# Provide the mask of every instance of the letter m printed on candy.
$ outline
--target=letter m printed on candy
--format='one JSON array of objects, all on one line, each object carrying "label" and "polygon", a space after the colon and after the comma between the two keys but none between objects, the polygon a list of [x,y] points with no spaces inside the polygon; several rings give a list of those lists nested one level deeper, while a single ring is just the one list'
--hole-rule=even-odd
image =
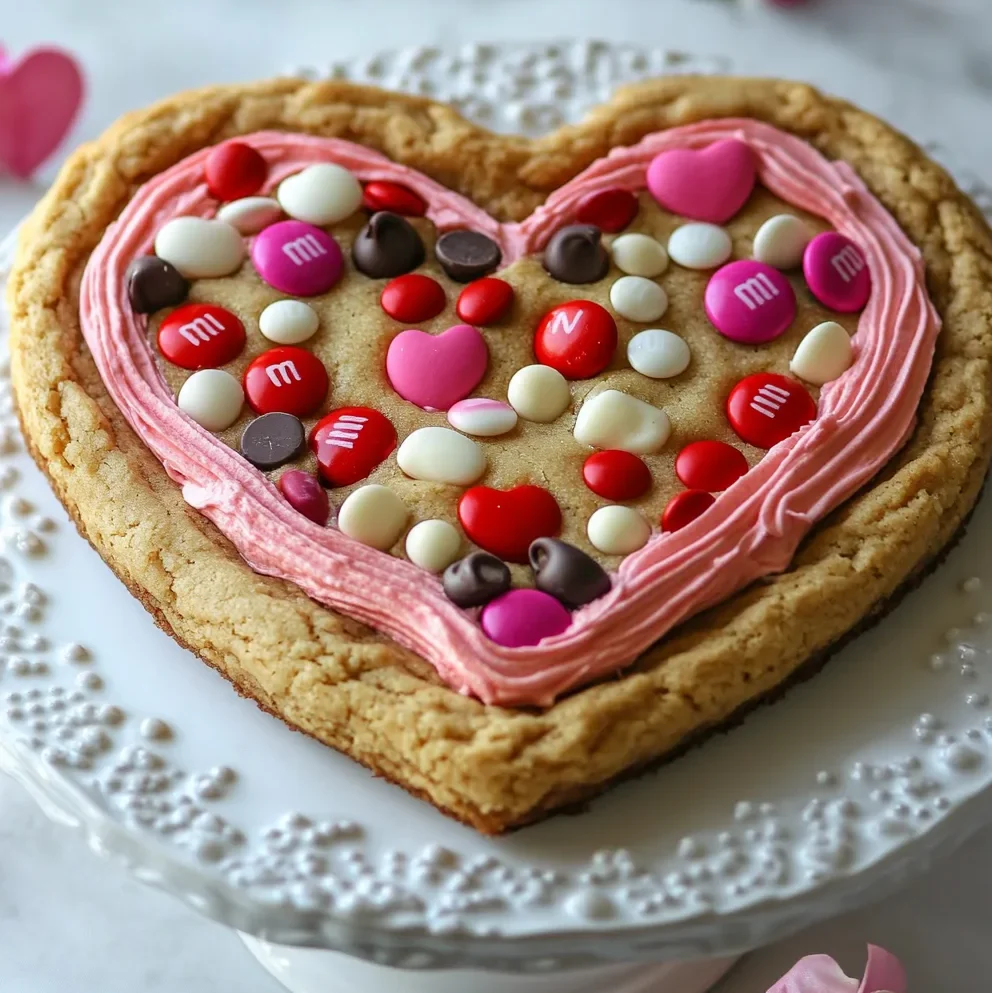
[{"label": "letter m printed on candy", "polygon": [[295,364],[290,358],[279,363],[266,366],[265,370],[269,379],[276,388],[286,385],[290,385],[293,380],[300,382],[302,378]]},{"label": "letter m printed on candy", "polygon": [[224,326],[212,313],[206,313],[178,327],[178,333],[192,345],[197,348],[201,343],[208,341],[224,330]]},{"label": "letter m printed on candy", "polygon": [[765,273],[760,273],[736,285],[734,289],[734,295],[751,311],[755,310],[779,296],[779,290]]},{"label": "letter m printed on candy", "polygon": [[327,254],[327,250],[320,243],[313,234],[306,234],[291,241],[286,242],[282,247],[282,252],[297,266],[301,266],[313,261],[319,257]]}]

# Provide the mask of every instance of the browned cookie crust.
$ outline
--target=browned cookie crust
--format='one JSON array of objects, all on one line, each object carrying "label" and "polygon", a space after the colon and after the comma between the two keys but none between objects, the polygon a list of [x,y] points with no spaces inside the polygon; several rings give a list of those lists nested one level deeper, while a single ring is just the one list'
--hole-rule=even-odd
[{"label": "browned cookie crust", "polygon": [[[336,83],[313,84],[290,80],[188,93],[125,119],[73,157],[26,227],[9,291],[16,398],[30,449],[83,533],[163,627],[271,712],[483,831],[499,832],[599,792],[616,778],[664,757],[691,736],[726,723],[737,711],[772,691],[876,611],[948,544],[976,500],[991,455],[992,235],[971,203],[914,144],[871,116],[798,83],[682,77],[629,87],[583,123],[538,140],[494,136],[468,124],[449,108],[419,99]],[[323,608],[284,582],[254,574],[216,530],[190,507],[108,398],[80,334],[77,287],[89,254],[139,184],[206,144],[261,129],[295,130],[358,141],[429,174],[503,219],[522,219],[556,188],[598,157],[660,129],[725,116],[755,117],[797,135],[831,158],[848,160],[924,253],[930,293],[945,322],[916,431],[904,450],[868,488],[815,529],[786,574],[762,582],[686,624],[617,678],[585,689],[541,712],[485,707],[442,686],[430,666],[372,630]]]}]

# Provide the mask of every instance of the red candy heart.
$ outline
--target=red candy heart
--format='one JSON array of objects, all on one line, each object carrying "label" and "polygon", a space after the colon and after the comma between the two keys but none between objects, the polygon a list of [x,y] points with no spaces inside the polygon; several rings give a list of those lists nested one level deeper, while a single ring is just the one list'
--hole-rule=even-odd
[{"label": "red candy heart", "polygon": [[261,188],[269,171],[266,161],[258,151],[243,142],[229,141],[214,148],[208,155],[205,165],[205,175],[208,188],[212,196],[221,201],[232,201],[253,195]]},{"label": "red candy heart", "polygon": [[328,389],[328,375],[321,361],[311,353],[293,345],[270,349],[257,357],[248,365],[243,378],[244,391],[250,405],[256,413],[285,412],[302,418],[314,413],[324,400]]},{"label": "red candy heart", "polygon": [[387,181],[371,181],[363,189],[363,207],[372,212],[386,211],[407,216],[423,216],[426,212],[426,204],[420,196],[402,185]]},{"label": "red candy heart", "polygon": [[551,493],[539,486],[523,485],[503,491],[483,486],[472,487],[463,494],[458,503],[458,517],[468,537],[480,547],[506,561],[527,563],[530,543],[540,537],[554,537],[559,533],[562,521],[559,505]]},{"label": "red candy heart", "polygon": [[693,521],[715,503],[715,498],[711,493],[698,490],[687,490],[674,495],[667,505],[662,516],[661,524],[663,532],[674,532],[684,527]]},{"label": "red candy heart", "polygon": [[636,195],[630,191],[615,187],[591,193],[579,202],[576,217],[577,222],[596,226],[605,232],[616,233],[627,227],[637,214],[639,207]]},{"label": "red candy heart", "polygon": [[431,319],[443,311],[447,302],[445,292],[441,285],[431,277],[416,273],[410,273],[393,279],[384,287],[380,299],[383,310],[392,318],[403,323],[418,323]]},{"label": "red candy heart", "polygon": [[548,311],[541,320],[535,333],[534,350],[540,363],[553,367],[568,379],[584,379],[594,377],[603,371],[612,361],[618,342],[617,326],[612,316],[600,305],[588,300],[575,300],[557,306]]},{"label": "red candy heart", "polygon": [[457,301],[456,310],[460,319],[473,326],[486,326],[500,320],[506,313],[512,304],[514,293],[512,286],[503,280],[493,277],[486,277],[468,284],[462,291]]},{"label": "red candy heart", "polygon": [[605,499],[615,502],[622,502],[636,499],[649,491],[652,485],[652,476],[649,468],[637,455],[621,450],[605,450],[594,453],[587,458],[583,466],[583,479],[589,489]]},{"label": "red candy heart", "polygon": [[344,407],[329,412],[315,425],[310,434],[309,445],[316,457],[321,477],[332,487],[347,486],[367,477],[396,447],[397,435],[392,423],[376,409],[365,407]]},{"label": "red candy heart", "polygon": [[244,348],[246,336],[243,324],[234,314],[222,307],[206,304],[188,304],[175,309],[160,325],[157,341],[162,355],[174,364],[184,369],[195,370],[220,367],[236,358]]},{"label": "red candy heart", "polygon": [[720,492],[727,489],[748,471],[748,464],[743,452],[721,441],[704,440],[692,443],[680,451],[675,462],[676,475],[688,488],[712,492]]},{"label": "red candy heart", "polygon": [[805,388],[795,380],[778,374],[758,373],[744,378],[733,388],[726,402],[727,416],[734,430],[742,440],[757,447],[768,449],[791,435],[816,417],[816,404]]}]

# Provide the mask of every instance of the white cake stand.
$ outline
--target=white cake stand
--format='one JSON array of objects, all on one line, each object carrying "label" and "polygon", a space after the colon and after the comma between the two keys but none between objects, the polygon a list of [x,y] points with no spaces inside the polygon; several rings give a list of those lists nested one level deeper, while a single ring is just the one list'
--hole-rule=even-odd
[{"label": "white cake stand", "polygon": [[[967,541],[886,620],[836,657],[822,674],[735,729],[658,772],[612,791],[578,817],[562,817],[503,839],[484,839],[264,714],[162,633],[77,533],[19,441],[5,360],[0,370],[0,761],[54,818],[82,831],[93,850],[241,933],[251,952],[294,993],[464,993],[602,993],[702,993],[741,953],[896,888],[992,818],[992,564],[985,553],[992,530],[992,499],[978,506]],[[331,73],[437,94],[493,126],[534,131],[574,118],[622,79],[682,68],[721,68],[680,56],[586,43],[539,48],[474,48],[452,55],[418,49],[331,68]],[[0,276],[10,262],[10,242],[0,249]]]}]

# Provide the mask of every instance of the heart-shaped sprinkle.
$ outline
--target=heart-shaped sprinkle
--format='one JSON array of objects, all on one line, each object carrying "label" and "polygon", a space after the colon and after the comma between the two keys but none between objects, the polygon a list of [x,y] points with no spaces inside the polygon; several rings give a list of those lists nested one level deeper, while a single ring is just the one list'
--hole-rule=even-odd
[{"label": "heart-shaped sprinkle", "polygon": [[268,172],[268,166],[262,155],[248,144],[237,141],[229,141],[213,148],[205,160],[205,177],[211,196],[221,201],[232,201],[253,195],[262,187]]},{"label": "heart-shaped sprinkle", "polygon": [[426,203],[418,194],[399,184],[388,181],[373,181],[366,184],[363,194],[363,206],[371,212],[386,211],[406,216],[423,216],[426,212]]},{"label": "heart-shaped sprinkle", "polygon": [[462,229],[448,232],[440,236],[435,245],[435,255],[446,274],[455,282],[466,283],[482,278],[495,270],[502,260],[502,252],[498,244],[490,238],[480,232]]},{"label": "heart-shaped sprinkle", "polygon": [[302,452],[306,445],[306,433],[302,422],[294,415],[278,412],[273,412],[257,417],[246,426],[240,441],[240,449],[243,456],[256,467],[266,471],[276,468],[289,462]]},{"label": "heart-shaped sprinkle", "polygon": [[662,516],[661,523],[662,530],[668,533],[676,531],[686,526],[700,516],[715,503],[715,498],[711,493],[700,490],[685,490],[673,496],[666,506]]},{"label": "heart-shaped sprinkle", "polygon": [[129,300],[135,312],[145,314],[154,312],[160,309],[178,304],[186,299],[189,289],[189,282],[172,264],[155,256],[143,256],[133,260],[127,268],[126,281]]},{"label": "heart-shaped sprinkle", "polygon": [[415,430],[404,439],[397,452],[397,464],[404,473],[414,479],[463,486],[469,485],[477,481],[486,470],[486,457],[480,446],[473,440],[448,428],[437,426],[427,426]]},{"label": "heart-shaped sprinkle", "polygon": [[294,346],[284,346],[271,349],[256,357],[246,369],[243,377],[244,391],[250,405],[256,413],[284,412],[303,417],[313,414],[325,399],[329,384],[326,369],[320,360],[310,352]]},{"label": "heart-shaped sprinkle", "polygon": [[828,321],[818,325],[806,334],[797,348],[789,369],[800,378],[814,385],[821,386],[839,377],[849,368],[853,361],[853,350],[849,336],[844,327],[836,322]]},{"label": "heart-shaped sprinkle", "polygon": [[443,311],[447,302],[445,291],[438,282],[429,276],[417,273],[409,273],[392,279],[384,288],[380,297],[380,304],[385,312],[395,320],[404,323],[418,323],[431,319]]},{"label": "heart-shaped sprinkle", "polygon": [[780,214],[769,219],[763,223],[756,233],[753,242],[753,258],[781,270],[795,269],[801,265],[806,247],[814,234],[804,221],[792,214]]},{"label": "heart-shaped sprinkle", "polygon": [[734,430],[742,440],[757,447],[769,449],[816,418],[816,404],[804,387],[797,381],[781,375],[769,373],[758,373],[746,377],[736,384],[728,397],[726,405],[727,416]]},{"label": "heart-shaped sprinkle", "polygon": [[636,455],[622,450],[613,449],[594,453],[587,458],[583,466],[583,480],[590,490],[605,499],[615,502],[622,502],[638,499],[650,490],[653,482],[650,470],[643,460]]},{"label": "heart-shaped sprinkle", "polygon": [[536,364],[520,368],[512,377],[508,385],[508,401],[518,415],[525,420],[540,423],[549,423],[555,420],[569,408],[571,401],[570,385],[561,373],[547,365]]},{"label": "heart-shaped sprinkle", "polygon": [[193,373],[180,388],[177,398],[178,407],[197,423],[208,430],[216,432],[226,430],[239,418],[245,398],[241,384],[228,372],[218,369],[204,369]]},{"label": "heart-shaped sprinkle", "polygon": [[480,619],[481,626],[491,640],[505,647],[525,647],[539,644],[542,640],[562,633],[570,626],[571,620],[570,614],[553,596],[535,589],[510,590],[491,602],[483,609]]},{"label": "heart-shaped sprinkle", "polygon": [[288,470],[279,477],[278,488],[291,506],[304,516],[319,526],[326,526],[330,513],[330,503],[327,493],[314,476],[302,470]]},{"label": "heart-shaped sprinkle", "polygon": [[664,273],[668,266],[669,260],[665,247],[656,239],[641,233],[629,233],[621,236],[614,240],[610,248],[614,263],[625,274],[653,279]]},{"label": "heart-shaped sprinkle", "polygon": [[164,357],[181,368],[195,370],[222,366],[234,360],[245,347],[246,337],[244,326],[238,317],[224,308],[215,305],[193,303],[178,308],[162,321],[157,336],[158,347]]},{"label": "heart-shaped sprinkle", "polygon": [[522,485],[503,491],[483,486],[475,486],[465,492],[458,503],[459,520],[471,540],[484,549],[504,560],[521,563],[527,562],[529,545],[538,537],[555,537],[561,529],[561,512],[556,500],[547,490],[535,485]]},{"label": "heart-shaped sprinkle", "polygon": [[177,217],[167,222],[159,231],[155,240],[155,254],[171,264],[187,279],[216,278],[232,274],[239,268],[244,258],[244,245],[241,234],[231,225],[219,220],[210,220],[197,217]]},{"label": "heart-shaped sprinkle", "polygon": [[612,505],[600,508],[592,514],[587,524],[587,536],[594,547],[605,554],[614,555],[625,555],[633,553],[643,547],[651,536],[651,527],[641,513],[630,507]]},{"label": "heart-shaped sprinkle", "polygon": [[700,222],[693,222],[681,226],[671,234],[668,244],[668,253],[671,260],[682,267],[697,270],[711,269],[721,265],[729,259],[733,251],[732,240],[725,229],[716,225]]},{"label": "heart-shaped sprinkle", "polygon": [[617,326],[612,316],[599,304],[586,300],[575,300],[555,306],[542,317],[535,334],[534,349],[538,361],[555,369],[568,379],[585,379],[593,377],[604,371],[613,359],[618,339]]},{"label": "heart-shaped sprinkle", "polygon": [[509,310],[514,298],[513,286],[503,280],[493,277],[485,277],[469,284],[460,293],[456,306],[456,311],[460,319],[472,325],[485,327],[501,320]]},{"label": "heart-shaped sprinkle", "polygon": [[469,398],[458,402],[450,407],[447,414],[449,423],[458,430],[467,434],[483,437],[496,437],[507,433],[515,427],[518,419],[517,414],[509,405],[486,398]]},{"label": "heart-shaped sprinkle", "polygon": [[779,271],[763,263],[750,260],[741,260],[725,265],[712,276],[705,291],[705,310],[710,321],[719,332],[731,340],[744,344],[761,344],[777,338],[787,330],[796,316],[797,303],[793,287]]},{"label": "heart-shaped sprinkle", "polygon": [[362,543],[382,551],[390,549],[400,537],[405,527],[409,515],[406,507],[398,495],[388,487],[377,484],[367,484],[355,490],[345,499],[338,512],[337,524],[341,532]]},{"label": "heart-shaped sprinkle", "polygon": [[611,305],[618,315],[631,321],[645,323],[657,320],[663,316],[668,306],[667,292],[657,283],[647,278],[636,276],[623,276],[612,284],[610,292]]},{"label": "heart-shaped sprinkle", "polygon": [[580,444],[603,449],[618,449],[637,454],[655,453],[666,444],[671,431],[671,422],[665,411],[646,402],[616,390],[607,389],[586,399],[576,419],[573,435]]},{"label": "heart-shaped sprinkle", "polygon": [[403,217],[395,213],[382,211],[373,215],[352,244],[352,257],[355,267],[365,275],[373,279],[392,278],[409,272],[423,263],[425,258],[424,244],[417,230]]},{"label": "heart-shaped sprinkle", "polygon": [[744,454],[732,446],[720,441],[702,440],[687,445],[679,452],[675,462],[675,473],[687,488],[714,492],[719,492],[727,489],[748,471],[748,464]]},{"label": "heart-shaped sprinkle", "polygon": [[303,301],[286,299],[273,302],[266,307],[259,316],[259,331],[266,338],[278,344],[285,345],[298,344],[310,339],[317,331],[319,324],[319,316],[311,306]]},{"label": "heart-shaped sprinkle", "polygon": [[609,268],[609,254],[603,244],[600,229],[589,224],[576,224],[560,228],[549,240],[544,253],[544,267],[553,278],[569,284],[584,284],[597,282],[605,276]]},{"label": "heart-shaped sprinkle", "polygon": [[434,574],[442,572],[457,558],[463,540],[457,529],[447,521],[432,519],[419,522],[408,533],[405,544],[406,554],[412,563]]},{"label": "heart-shaped sprinkle", "polygon": [[750,196],[756,181],[756,165],[754,153],[747,144],[737,139],[724,139],[701,149],[671,149],[656,156],[648,167],[646,179],[649,192],[662,207],[674,213],[695,220],[723,225],[740,211]]},{"label": "heart-shaped sprinkle", "polygon": [[386,372],[392,386],[400,396],[426,410],[447,410],[452,404],[465,397],[478,385],[485,373],[488,362],[488,348],[480,332],[471,325],[455,325],[439,335],[431,335],[415,329],[407,329],[393,339],[387,351]]},{"label": "heart-shaped sprinkle", "polygon": [[254,240],[251,251],[252,261],[259,275],[267,284],[280,291],[295,296],[309,297],[324,293],[337,283],[344,271],[344,259],[340,248],[334,238],[317,226],[297,220],[286,220],[267,226]]},{"label": "heart-shaped sprinkle", "polygon": [[360,183],[348,169],[333,163],[317,163],[307,167],[300,172],[283,180],[277,191],[277,198],[282,208],[291,218],[315,225],[329,225],[339,223],[352,215],[362,203],[363,192]]},{"label": "heart-shaped sprinkle", "polygon": [[217,212],[216,218],[232,225],[243,235],[250,235],[258,233],[266,227],[282,219],[284,215],[282,209],[276,200],[266,197],[253,196],[242,198],[223,205]]},{"label": "heart-shaped sprinkle", "polygon": [[816,298],[825,306],[842,313],[851,313],[859,310],[867,304],[871,291],[871,276],[863,251],[855,242],[837,232],[825,232],[814,237],[807,246],[803,258],[803,271],[810,289]]},{"label": "heart-shaped sprinkle", "polygon": [[553,538],[540,538],[532,543],[529,550],[529,560],[535,575],[535,584],[537,588],[553,596],[570,609],[576,609],[607,594],[612,586],[609,576],[597,562],[584,552],[572,545]]},{"label": "heart-shaped sprinkle", "polygon": [[370,407],[344,407],[333,410],[320,419],[311,431],[309,445],[317,460],[321,477],[332,487],[348,486],[365,478],[392,453],[396,446],[397,436],[394,426],[382,413]]},{"label": "heart-shaped sprinkle", "polygon": [[632,222],[639,209],[637,197],[633,192],[620,188],[608,188],[587,195],[580,200],[576,214],[576,219],[579,223],[594,225],[604,232],[615,233],[624,229]]},{"label": "heart-shaped sprinkle", "polygon": [[442,581],[444,591],[447,597],[458,606],[465,608],[482,606],[509,590],[511,583],[511,573],[506,564],[498,558],[486,552],[477,551],[454,563],[445,570]]},{"label": "heart-shaped sprinkle", "polygon": [[680,374],[687,368],[691,359],[690,349],[684,340],[670,331],[658,329],[652,329],[639,332],[628,341],[627,352],[628,361],[633,369],[645,376],[657,379],[671,378]]}]

